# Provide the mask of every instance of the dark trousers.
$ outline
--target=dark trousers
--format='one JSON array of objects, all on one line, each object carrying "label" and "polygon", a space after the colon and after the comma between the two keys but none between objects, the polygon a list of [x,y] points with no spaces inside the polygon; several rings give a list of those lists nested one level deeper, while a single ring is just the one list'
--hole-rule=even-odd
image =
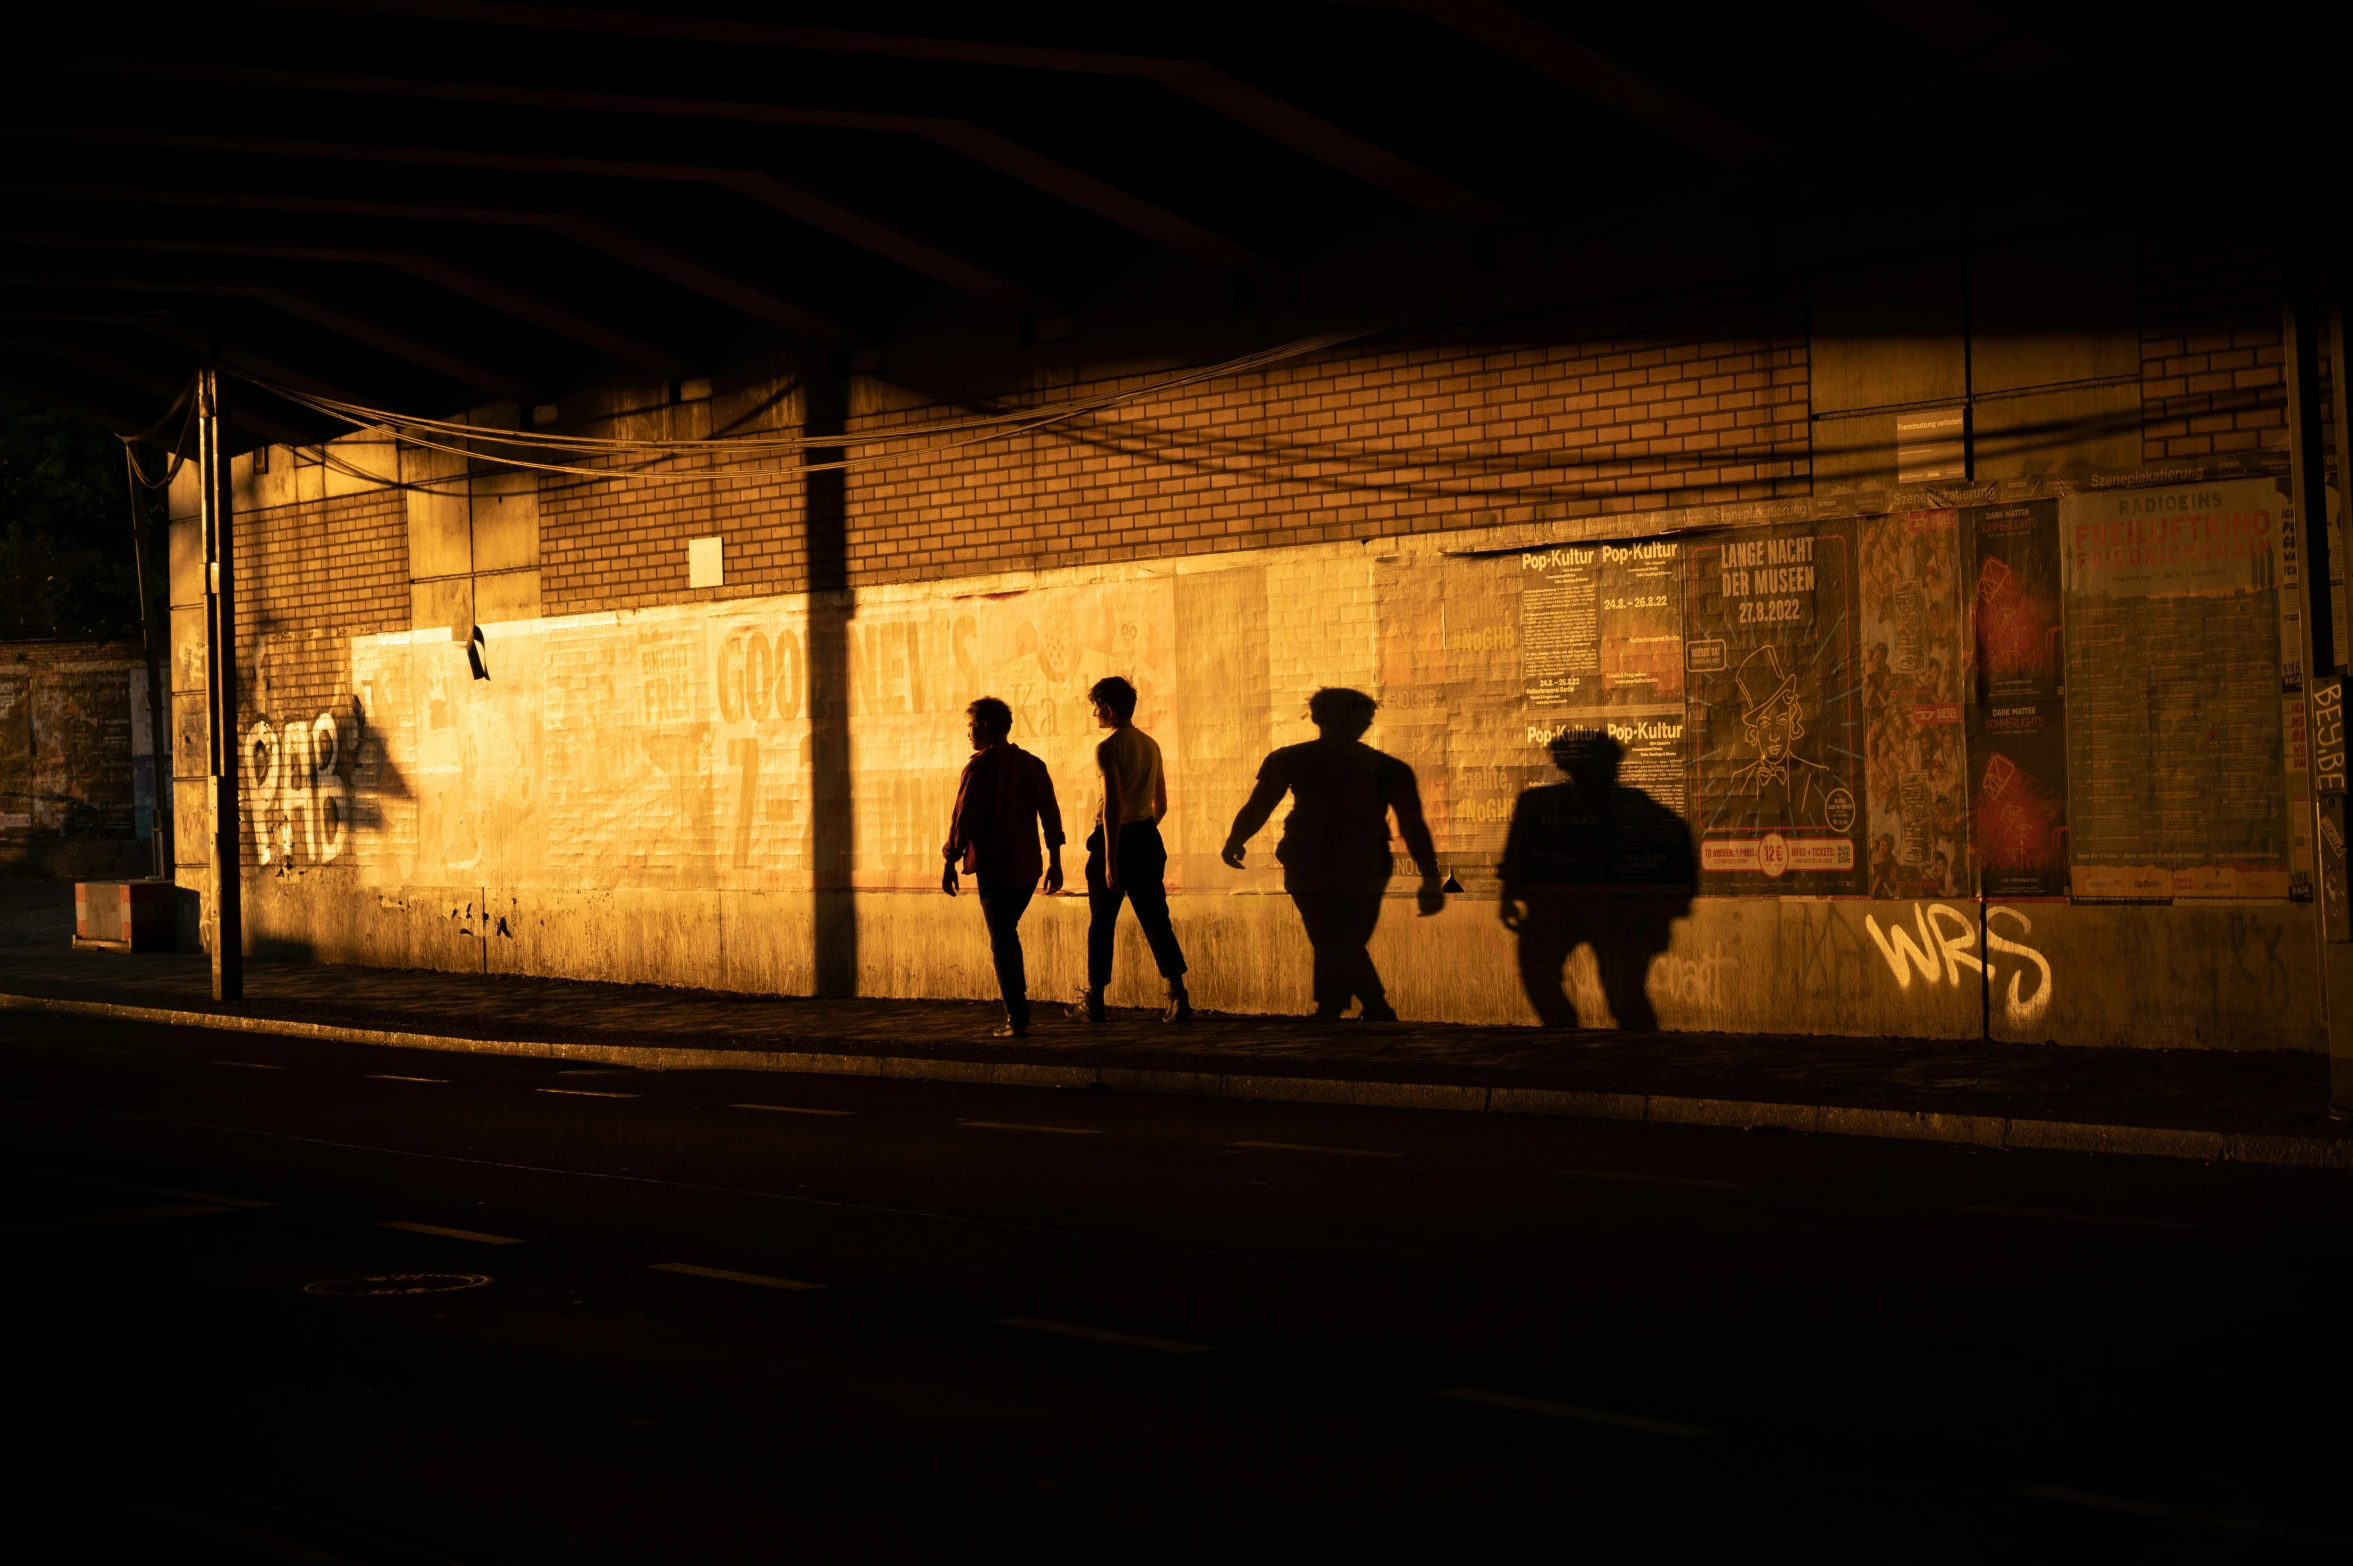
[{"label": "dark trousers", "polygon": [[1362,1000],[1369,1011],[1385,1004],[1384,985],[1366,949],[1380,918],[1383,892],[1291,892],[1313,949],[1313,994],[1318,1012],[1338,1014],[1353,996]]},{"label": "dark trousers", "polygon": [[983,880],[977,890],[990,939],[993,960],[1008,1019],[1017,1026],[1027,1027],[1030,1017],[1024,957],[1017,926],[1031,900],[1034,886],[993,885]]},{"label": "dark trousers", "polygon": [[1163,977],[1174,982],[1188,970],[1171,925],[1164,883],[1167,854],[1156,823],[1130,822],[1121,827],[1118,842],[1119,885],[1112,889],[1105,884],[1101,829],[1089,836],[1086,872],[1090,909],[1088,944],[1089,988],[1096,993],[1106,989],[1111,978],[1118,914],[1123,899],[1132,905]]},{"label": "dark trousers", "polygon": [[1603,992],[1616,1025],[1623,1030],[1655,1031],[1659,1024],[1645,987],[1652,960],[1670,944],[1673,905],[1659,899],[1573,894],[1535,894],[1525,898],[1529,914],[1519,933],[1518,955],[1524,989],[1544,1026],[1576,1029],[1582,1022],[1562,983],[1564,964],[1579,944],[1591,943]]}]

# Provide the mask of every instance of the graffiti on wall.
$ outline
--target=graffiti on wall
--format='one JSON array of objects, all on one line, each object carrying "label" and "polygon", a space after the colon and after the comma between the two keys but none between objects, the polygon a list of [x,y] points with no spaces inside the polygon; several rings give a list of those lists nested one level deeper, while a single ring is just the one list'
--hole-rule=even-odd
[{"label": "graffiti on wall", "polygon": [[1865,915],[1864,928],[1893,975],[1899,990],[1908,992],[1917,979],[1926,989],[1961,987],[1964,973],[1980,975],[2012,1028],[2033,1027],[2047,1015],[2055,992],[2053,968],[2045,955],[2021,938],[2032,933],[2032,918],[2020,909],[1997,904],[1985,908],[1984,943],[1988,957],[1977,956],[1978,924],[1968,911],[1945,902],[1915,902],[1911,927],[1892,915],[1884,931],[1874,915]]}]

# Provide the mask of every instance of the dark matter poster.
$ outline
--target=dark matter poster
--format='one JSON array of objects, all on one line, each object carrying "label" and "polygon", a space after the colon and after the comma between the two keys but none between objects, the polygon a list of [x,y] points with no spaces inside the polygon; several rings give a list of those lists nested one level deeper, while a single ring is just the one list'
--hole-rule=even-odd
[{"label": "dark matter poster", "polygon": [[1974,839],[1983,895],[1989,897],[2057,897],[2068,892],[2068,779],[2061,566],[2056,502],[2046,500],[1973,508],[1964,511],[1974,666],[1968,721]]},{"label": "dark matter poster", "polygon": [[1864,729],[1857,643],[1857,576],[1854,524],[1841,520],[1712,535],[1685,545],[1685,658],[1694,799],[1703,892],[1719,895],[1859,895],[1867,890],[1863,847]]}]

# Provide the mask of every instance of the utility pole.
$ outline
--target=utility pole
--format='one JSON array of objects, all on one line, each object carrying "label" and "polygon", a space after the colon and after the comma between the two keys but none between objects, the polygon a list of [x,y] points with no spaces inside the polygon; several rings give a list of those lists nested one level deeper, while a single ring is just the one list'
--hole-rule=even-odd
[{"label": "utility pole", "polygon": [[199,484],[206,573],[210,768],[214,811],[211,869],[214,920],[211,956],[212,993],[216,1003],[242,1000],[241,836],[238,721],[232,481],[222,439],[224,422],[221,384],[216,368],[208,362],[199,372],[197,391]]}]

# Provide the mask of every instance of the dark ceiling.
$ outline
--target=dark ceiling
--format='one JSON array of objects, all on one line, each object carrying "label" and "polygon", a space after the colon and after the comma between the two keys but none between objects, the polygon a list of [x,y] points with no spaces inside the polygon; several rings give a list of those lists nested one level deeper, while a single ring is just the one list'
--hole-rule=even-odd
[{"label": "dark ceiling", "polygon": [[[2182,95],[2246,111],[2233,136],[2343,143],[2334,113],[2297,83],[2328,79],[2269,6],[2203,13],[2196,35],[2146,6],[1873,3],[1572,5],[1531,0],[1200,0],[1185,5],[687,4],[470,4],[452,0],[60,5],[40,14],[10,70],[8,196],[0,226],[0,375],[122,431],[152,422],[203,356],[317,395],[430,414],[507,399],[529,405],[600,384],[696,376],[778,352],[868,356],[927,333],[1017,345],[1056,339],[1110,299],[1152,293],[1235,306],[1313,269],[1435,245],[1472,258],[1539,257],[1583,220],[1677,193],[1800,203],[1948,177],[1957,154],[1979,182],[2076,158],[2156,159],[2152,188],[2217,186],[2293,203],[2289,164],[2223,157]],[[331,429],[299,406],[251,395],[240,406],[244,440],[312,441]]]}]

